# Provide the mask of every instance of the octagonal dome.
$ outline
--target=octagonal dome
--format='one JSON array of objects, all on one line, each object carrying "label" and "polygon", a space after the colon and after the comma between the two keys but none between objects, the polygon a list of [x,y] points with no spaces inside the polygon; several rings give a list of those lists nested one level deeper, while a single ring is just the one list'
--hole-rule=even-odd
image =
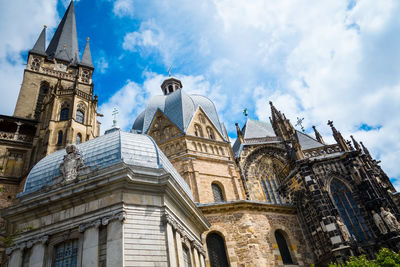
[{"label": "octagonal dome", "polygon": [[[158,147],[151,137],[146,135],[123,132],[118,129],[107,134],[77,145],[79,151],[84,161],[84,166],[90,168],[90,170],[101,170],[116,164],[123,162],[130,166],[143,167],[147,168],[162,169],[166,172],[171,174],[174,179],[192,200],[193,198],[191,191],[188,185],[175,169],[164,154]],[[63,149],[55,152],[45,157],[34,166],[28,175],[22,195],[36,191],[47,185],[51,184],[54,178],[60,175],[60,166],[67,152]]]}]

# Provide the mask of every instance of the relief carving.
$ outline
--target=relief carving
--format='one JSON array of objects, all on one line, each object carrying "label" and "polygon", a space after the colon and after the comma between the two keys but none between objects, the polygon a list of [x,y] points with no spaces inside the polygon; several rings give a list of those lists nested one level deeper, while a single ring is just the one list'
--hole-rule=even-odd
[{"label": "relief carving", "polygon": [[82,168],[84,164],[83,158],[82,157],[76,145],[68,145],[66,148],[67,155],[65,155],[63,161],[60,166],[60,173],[62,174],[63,180],[64,181],[71,181],[77,178],[78,172],[78,170]]}]

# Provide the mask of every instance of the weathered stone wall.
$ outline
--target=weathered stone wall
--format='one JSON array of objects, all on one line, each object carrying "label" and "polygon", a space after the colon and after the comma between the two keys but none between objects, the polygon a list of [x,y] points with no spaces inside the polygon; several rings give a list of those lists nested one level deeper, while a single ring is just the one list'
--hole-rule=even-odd
[{"label": "weathered stone wall", "polygon": [[[235,267],[284,266],[275,237],[275,231],[279,230],[283,231],[294,263],[298,266],[308,266],[312,263],[311,254],[306,243],[300,226],[298,220],[297,215],[274,212],[239,210],[208,214],[205,215],[211,224],[210,230],[202,234],[203,242],[206,245],[206,238],[208,233],[215,232],[219,233],[225,240],[227,254],[230,266]],[[207,264],[209,264],[208,253],[207,255]]]}]

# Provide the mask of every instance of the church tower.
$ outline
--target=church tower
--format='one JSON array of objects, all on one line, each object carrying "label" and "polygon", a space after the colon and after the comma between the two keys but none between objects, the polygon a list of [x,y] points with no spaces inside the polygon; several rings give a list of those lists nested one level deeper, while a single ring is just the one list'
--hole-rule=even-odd
[{"label": "church tower", "polygon": [[39,122],[33,144],[34,150],[31,161],[36,162],[46,155],[65,147],[68,143],[80,143],[98,136],[100,124],[96,119],[97,113],[97,96],[93,96],[93,88],[92,77],[94,69],[91,59],[91,55],[88,38],[81,60],[79,54],[74,5],[72,0],[46,50],[46,26],[45,26],[33,48],[29,52],[27,66],[25,70],[22,84],[14,113],[15,117],[37,120]]}]

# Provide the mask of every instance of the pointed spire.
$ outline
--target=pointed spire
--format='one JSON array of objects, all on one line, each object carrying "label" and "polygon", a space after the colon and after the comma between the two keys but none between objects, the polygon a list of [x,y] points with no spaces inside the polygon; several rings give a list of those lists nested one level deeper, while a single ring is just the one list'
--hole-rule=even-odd
[{"label": "pointed spire", "polygon": [[30,51],[32,53],[36,53],[42,55],[46,55],[45,51],[46,47],[46,30],[47,26],[45,24],[34,46]]},{"label": "pointed spire", "polygon": [[237,132],[237,138],[239,139],[240,143],[243,143],[244,142],[243,135],[243,134],[238,124],[239,123],[235,123],[236,128]]},{"label": "pointed spire", "polygon": [[74,8],[74,3],[72,0],[62,19],[45,53],[52,59],[54,58],[70,62],[73,64],[79,63],[79,52],[77,36],[76,24]]},{"label": "pointed spire", "polygon": [[88,67],[93,67],[92,63],[91,54],[89,43],[89,38],[88,36],[85,48],[82,56],[81,63],[83,65],[90,66]]},{"label": "pointed spire", "polygon": [[360,142],[361,145],[364,153],[365,154],[368,156],[370,156],[370,153],[368,149],[364,146],[363,142]]},{"label": "pointed spire", "polygon": [[277,110],[273,104],[272,101],[269,101],[269,102],[271,109],[272,120],[275,121],[280,120],[284,120],[284,119],[280,111]]},{"label": "pointed spire", "polygon": [[337,131],[333,124],[333,123],[334,122],[329,120],[327,124],[331,127],[333,134],[334,139],[336,140],[337,144],[339,144],[341,148],[345,151],[349,150],[349,146],[348,145],[339,131]]},{"label": "pointed spire", "polygon": [[350,138],[351,137],[353,144],[356,149],[356,150],[361,151],[361,148],[359,144],[354,138],[351,134]]},{"label": "pointed spire", "polygon": [[321,144],[325,144],[325,143],[322,137],[316,128],[316,126],[312,126],[313,130],[314,130],[315,136],[318,142],[323,143]]}]

